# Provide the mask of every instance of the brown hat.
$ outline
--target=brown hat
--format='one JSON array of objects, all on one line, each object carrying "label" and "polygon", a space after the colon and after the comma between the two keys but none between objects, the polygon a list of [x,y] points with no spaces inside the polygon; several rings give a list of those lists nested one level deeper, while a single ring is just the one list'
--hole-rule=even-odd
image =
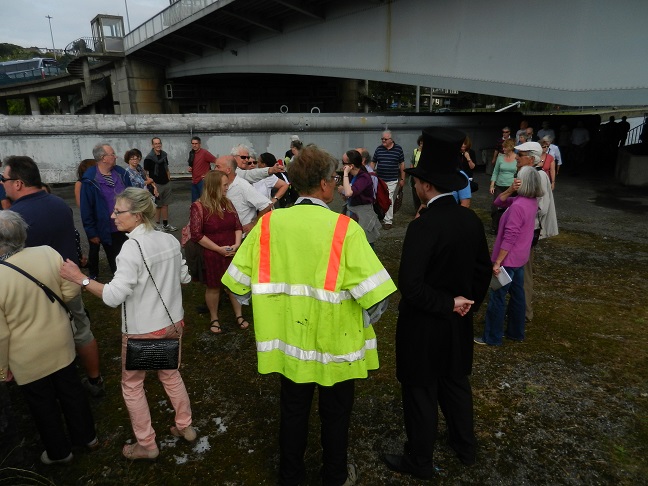
[{"label": "brown hat", "polygon": [[422,130],[423,144],[419,161],[415,168],[406,169],[405,172],[429,183],[439,188],[452,191],[463,189],[468,183],[467,178],[458,171],[458,159],[462,145],[466,137],[465,133],[451,128],[430,127]]}]

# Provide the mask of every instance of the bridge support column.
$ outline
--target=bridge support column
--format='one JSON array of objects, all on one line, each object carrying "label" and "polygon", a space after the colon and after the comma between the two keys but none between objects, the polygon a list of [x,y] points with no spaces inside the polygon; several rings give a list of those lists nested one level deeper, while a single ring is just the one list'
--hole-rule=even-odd
[{"label": "bridge support column", "polygon": [[165,74],[163,69],[131,59],[126,59],[120,63],[116,63],[112,78],[113,99],[120,106],[115,105],[115,113],[119,110],[120,114],[160,114],[165,112],[165,102],[162,95],[164,90]]},{"label": "bridge support column", "polygon": [[31,115],[41,115],[37,96],[33,94],[30,94],[28,98],[28,102],[30,109]]},{"label": "bridge support column", "polygon": [[346,79],[342,81],[341,94],[341,112],[356,112],[358,108],[358,90],[357,88],[358,84],[358,80],[354,79]]},{"label": "bridge support column", "polygon": [[70,107],[69,100],[67,96],[68,95],[63,94],[63,95],[59,97],[59,107],[61,114],[70,114]]}]

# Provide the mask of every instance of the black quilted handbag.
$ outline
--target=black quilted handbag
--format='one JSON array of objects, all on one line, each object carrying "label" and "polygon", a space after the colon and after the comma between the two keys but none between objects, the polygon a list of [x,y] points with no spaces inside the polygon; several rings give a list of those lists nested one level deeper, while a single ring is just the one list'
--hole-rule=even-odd
[{"label": "black quilted handbag", "polygon": [[[180,356],[180,339],[169,338],[161,339],[152,339],[148,338],[142,339],[132,338],[128,337],[127,342],[125,370],[169,370],[178,369]],[[144,257],[140,244],[136,239],[132,239],[137,243],[146,268],[172,324],[175,329],[175,325],[165,304]],[[123,307],[125,331],[128,335],[126,311],[124,302]]]}]

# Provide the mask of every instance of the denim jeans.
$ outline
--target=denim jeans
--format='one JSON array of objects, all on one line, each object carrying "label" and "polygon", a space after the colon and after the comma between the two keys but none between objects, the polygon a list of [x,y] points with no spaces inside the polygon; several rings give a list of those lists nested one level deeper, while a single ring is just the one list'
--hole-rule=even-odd
[{"label": "denim jeans", "polygon": [[204,185],[204,179],[202,179],[196,184],[192,184],[191,187],[191,201],[192,203],[199,199],[202,193],[203,183]]},{"label": "denim jeans", "polygon": [[[490,345],[502,345],[504,320],[507,316],[506,338],[522,341],[525,335],[525,312],[526,306],[524,288],[524,267],[511,268],[506,266],[506,270],[512,278],[512,282],[495,291],[491,290],[486,315],[483,338],[484,342]],[[507,308],[506,306],[506,294],[511,294]]]}]

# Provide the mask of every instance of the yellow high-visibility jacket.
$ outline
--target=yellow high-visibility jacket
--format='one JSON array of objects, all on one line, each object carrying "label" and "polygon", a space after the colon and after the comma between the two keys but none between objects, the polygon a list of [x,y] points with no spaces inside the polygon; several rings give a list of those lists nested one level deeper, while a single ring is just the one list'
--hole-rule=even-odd
[{"label": "yellow high-visibility jacket", "polygon": [[243,295],[251,291],[258,360],[258,371],[263,374],[277,372],[297,383],[313,382],[326,386],[350,379],[367,377],[368,371],[379,367],[376,338],[372,325],[364,324],[363,311],[382,301],[396,290],[394,283],[368,243],[363,229],[352,219],[315,204],[302,204],[268,213],[261,218],[242,244],[222,279],[223,284],[236,294]]}]

